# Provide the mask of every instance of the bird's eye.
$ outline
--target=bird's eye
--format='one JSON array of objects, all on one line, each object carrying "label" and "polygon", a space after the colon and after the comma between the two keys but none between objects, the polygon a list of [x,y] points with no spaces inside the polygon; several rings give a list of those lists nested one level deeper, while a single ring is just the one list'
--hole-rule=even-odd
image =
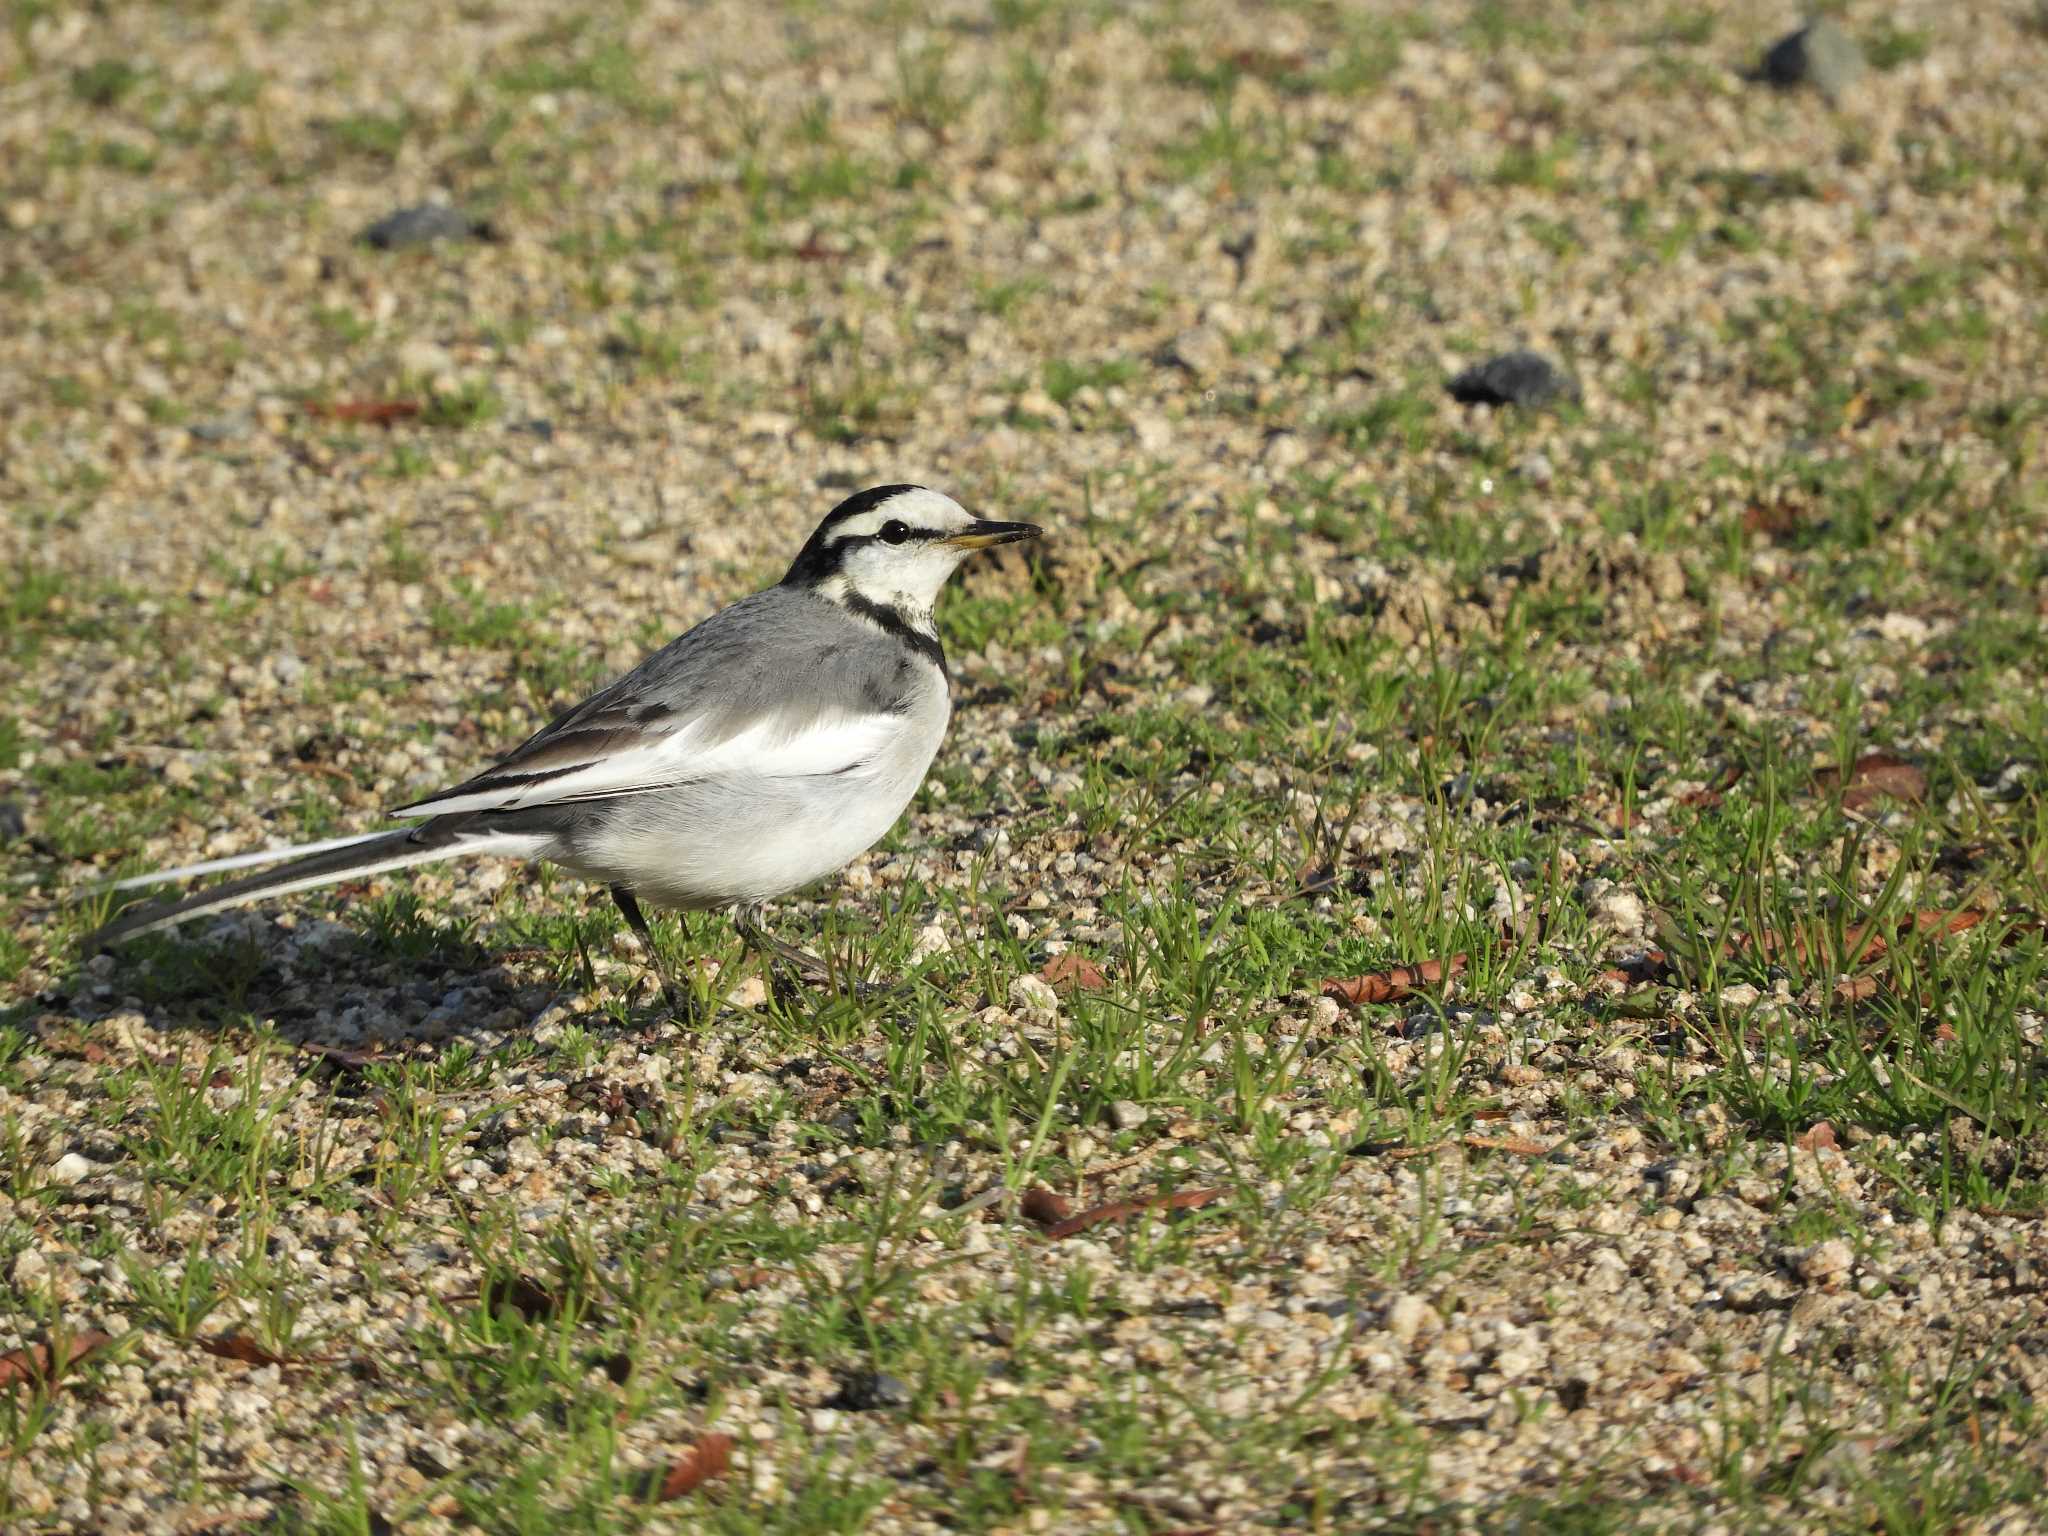
[{"label": "bird's eye", "polygon": [[891,519],[882,526],[878,534],[879,539],[886,544],[900,545],[910,537],[910,528],[902,520]]}]

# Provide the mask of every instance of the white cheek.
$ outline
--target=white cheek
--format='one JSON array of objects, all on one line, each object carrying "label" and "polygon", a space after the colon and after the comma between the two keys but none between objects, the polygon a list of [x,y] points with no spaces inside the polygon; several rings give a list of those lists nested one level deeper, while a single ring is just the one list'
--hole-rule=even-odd
[{"label": "white cheek", "polygon": [[927,606],[937,594],[957,565],[957,558],[953,552],[933,549],[922,554],[904,570],[900,572],[900,585],[906,596]]}]

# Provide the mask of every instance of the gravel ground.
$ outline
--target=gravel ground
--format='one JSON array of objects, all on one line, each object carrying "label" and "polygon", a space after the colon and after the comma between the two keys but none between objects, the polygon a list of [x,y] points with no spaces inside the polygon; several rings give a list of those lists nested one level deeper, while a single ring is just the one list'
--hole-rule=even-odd
[{"label": "gravel ground", "polygon": [[[9,1530],[2038,1530],[2048,1456],[2042,927],[2048,289],[2043,18],[2026,5],[1838,7],[1820,80],[1763,57],[1800,19],[1773,7],[1287,5],[561,5],[14,6],[0,42],[0,534],[8,576],[0,730],[0,1515]],[[973,573],[945,614],[958,711],[933,782],[887,844],[776,918],[851,972],[917,976],[912,993],[770,999],[720,922],[669,938],[709,1017],[666,1020],[627,935],[575,882],[508,867],[451,869],[229,916],[116,956],[80,957],[96,878],[375,825],[379,809],[459,778],[609,671],[767,579],[847,488],[907,479],[1049,528],[1042,559]]]}]

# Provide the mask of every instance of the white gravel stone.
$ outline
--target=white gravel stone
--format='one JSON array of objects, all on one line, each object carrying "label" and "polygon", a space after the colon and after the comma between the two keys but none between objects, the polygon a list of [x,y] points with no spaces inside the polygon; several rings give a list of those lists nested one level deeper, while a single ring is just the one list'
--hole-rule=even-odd
[{"label": "white gravel stone", "polygon": [[1059,1000],[1057,994],[1049,983],[1036,975],[1023,975],[1012,979],[1008,991],[1008,1000],[1012,1007],[1034,1021],[1046,1022],[1054,1018],[1059,1014]]},{"label": "white gravel stone", "polygon": [[1854,1263],[1854,1250],[1845,1239],[1831,1238],[1802,1249],[1787,1251],[1786,1260],[1793,1273],[1810,1285],[1824,1285],[1838,1281],[1847,1276]]},{"label": "white gravel stone", "polygon": [[1385,1315],[1385,1329],[1403,1345],[1410,1345],[1425,1332],[1434,1332],[1441,1324],[1434,1310],[1421,1298],[1409,1293],[1403,1293],[1395,1297],[1387,1307]]}]

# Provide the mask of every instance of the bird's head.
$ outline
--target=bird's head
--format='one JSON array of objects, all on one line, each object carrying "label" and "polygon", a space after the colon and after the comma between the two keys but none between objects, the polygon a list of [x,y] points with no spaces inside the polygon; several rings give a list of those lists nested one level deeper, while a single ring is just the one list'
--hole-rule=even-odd
[{"label": "bird's head", "polygon": [[807,587],[839,602],[854,599],[889,608],[908,617],[929,615],[939,590],[962,560],[976,551],[1040,536],[1037,525],[979,519],[948,496],[923,487],[898,484],[865,489],[839,504],[818,526],[785,576],[784,585]]}]

